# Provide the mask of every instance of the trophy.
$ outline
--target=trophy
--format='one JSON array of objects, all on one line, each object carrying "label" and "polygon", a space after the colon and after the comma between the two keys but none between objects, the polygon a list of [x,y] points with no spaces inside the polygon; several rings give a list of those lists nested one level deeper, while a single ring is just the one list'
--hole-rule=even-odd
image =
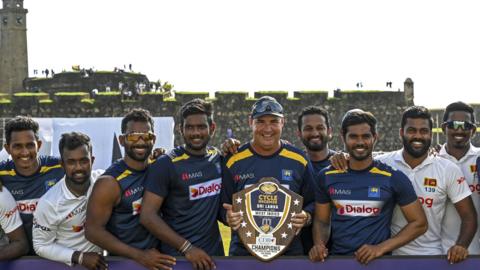
[{"label": "trophy", "polygon": [[295,232],[291,220],[294,214],[302,212],[303,198],[299,195],[282,186],[275,178],[269,177],[261,178],[258,183],[238,192],[233,195],[233,211],[241,213],[243,220],[237,232],[241,241],[250,253],[262,261],[269,261],[280,255],[284,252],[295,237]]}]

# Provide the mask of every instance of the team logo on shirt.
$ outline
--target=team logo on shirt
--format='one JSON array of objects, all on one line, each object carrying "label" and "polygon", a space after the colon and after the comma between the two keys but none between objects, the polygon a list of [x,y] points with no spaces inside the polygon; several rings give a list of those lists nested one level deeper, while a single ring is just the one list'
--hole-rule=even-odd
[{"label": "team logo on shirt", "polygon": [[142,198],[140,198],[137,200],[132,202],[132,208],[133,210],[132,215],[139,215],[141,211],[141,208]]},{"label": "team logo on shirt", "polygon": [[83,224],[81,225],[72,225],[72,228],[73,232],[80,232],[84,229],[84,225]]},{"label": "team logo on shirt", "polygon": [[190,186],[189,189],[189,196],[190,200],[195,200],[211,196],[214,196],[220,194],[221,188],[221,178],[218,178],[213,180]]},{"label": "team logo on shirt", "polygon": [[477,166],[475,165],[470,165],[470,172],[472,173],[476,173],[477,171]]},{"label": "team logo on shirt", "polygon": [[383,201],[370,201],[338,200],[334,200],[334,204],[337,210],[337,214],[343,216],[360,216],[364,217],[371,216],[376,216],[380,214],[384,203]]},{"label": "team logo on shirt", "polygon": [[203,175],[202,171],[197,171],[199,172],[193,172],[191,173],[185,172],[181,174],[181,179],[184,181],[190,180],[190,179],[203,177]]},{"label": "team logo on shirt", "polygon": [[426,178],[428,177],[424,178],[424,188],[426,192],[435,192],[436,190],[437,184],[437,180],[432,178]]},{"label": "team logo on shirt", "polygon": [[51,180],[47,180],[44,182],[45,186],[45,190],[49,190],[50,188],[56,184],[56,180],[54,179],[49,179]]},{"label": "team logo on shirt", "polygon": [[294,171],[290,170],[283,169],[282,172],[282,180],[285,181],[292,181],[293,179],[293,172]]},{"label": "team logo on shirt", "polygon": [[380,189],[379,187],[371,186],[370,186],[368,190],[368,197],[371,198],[380,198]]}]

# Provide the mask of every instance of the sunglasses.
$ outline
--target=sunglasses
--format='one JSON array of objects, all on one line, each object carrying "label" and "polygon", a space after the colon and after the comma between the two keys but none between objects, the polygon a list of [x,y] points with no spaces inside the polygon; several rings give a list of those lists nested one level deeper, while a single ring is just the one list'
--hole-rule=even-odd
[{"label": "sunglasses", "polygon": [[470,130],[475,128],[475,126],[474,124],[467,121],[454,121],[453,120],[445,122],[446,126],[451,129],[456,129],[454,130],[461,128],[464,130]]},{"label": "sunglasses", "polygon": [[155,135],[154,134],[149,132],[150,133],[133,133],[123,134],[127,141],[132,142],[136,142],[140,140],[141,139],[145,142],[147,142],[152,141],[155,137]]},{"label": "sunglasses", "polygon": [[254,107],[253,113],[273,112],[278,113],[283,113],[283,108],[279,103],[270,101],[264,101]]}]

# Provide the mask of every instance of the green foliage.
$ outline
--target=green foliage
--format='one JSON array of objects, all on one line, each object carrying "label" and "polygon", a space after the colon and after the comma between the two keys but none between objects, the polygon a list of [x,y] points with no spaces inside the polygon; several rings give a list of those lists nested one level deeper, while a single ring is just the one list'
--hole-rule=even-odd
[{"label": "green foliage", "polygon": [[93,103],[95,103],[95,99],[85,98],[83,99],[81,99],[81,103],[95,104]]},{"label": "green foliage", "polygon": [[49,95],[47,93],[43,93],[39,92],[41,93],[31,92],[23,92],[19,93],[15,93],[14,96],[19,97],[45,97]]},{"label": "green foliage", "polygon": [[175,94],[186,95],[209,95],[209,92],[203,92],[187,91],[176,91]]},{"label": "green foliage", "polygon": [[57,96],[78,96],[89,95],[89,93],[87,92],[58,92],[54,94]]},{"label": "green foliage", "polygon": [[97,96],[118,96],[122,93],[118,92],[101,92],[97,93]]},{"label": "green foliage", "polygon": [[40,100],[39,103],[44,104],[52,104],[53,102],[53,100],[49,99],[42,99],[44,100]]},{"label": "green foliage", "polygon": [[6,98],[0,98],[0,104],[10,104],[11,102],[11,100]]}]

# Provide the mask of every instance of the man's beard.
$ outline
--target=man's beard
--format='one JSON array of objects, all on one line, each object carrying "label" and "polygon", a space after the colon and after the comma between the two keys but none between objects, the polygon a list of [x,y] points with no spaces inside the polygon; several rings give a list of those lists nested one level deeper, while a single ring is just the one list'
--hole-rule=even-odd
[{"label": "man's beard", "polygon": [[[431,140],[413,139],[409,141],[404,137],[402,137],[402,140],[403,146],[407,153],[414,157],[414,158],[418,158],[421,157],[427,153],[429,149],[431,144]],[[424,146],[418,150],[414,149],[411,145],[411,143],[416,142],[421,142]]]}]

